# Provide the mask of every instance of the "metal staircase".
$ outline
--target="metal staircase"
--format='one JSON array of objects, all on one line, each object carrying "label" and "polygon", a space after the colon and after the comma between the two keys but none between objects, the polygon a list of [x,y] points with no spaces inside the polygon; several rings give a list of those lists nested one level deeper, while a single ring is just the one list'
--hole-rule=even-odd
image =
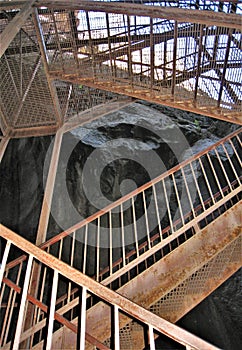
[{"label": "metal staircase", "polygon": [[35,0],[27,2],[19,1],[2,1],[0,7],[0,62],[1,66],[0,89],[0,160],[3,156],[10,138],[56,134],[51,158],[35,246],[6,227],[0,225],[1,262],[0,275],[0,345],[2,349],[141,349],[145,347],[155,348],[155,337],[163,334],[190,349],[214,349],[216,348],[173,324],[205,298],[241,267],[241,231],[242,129],[238,129],[205,150],[183,161],[164,173],[87,218],[46,241],[46,237],[58,163],[64,133],[76,127],[123,107],[137,98],[241,124],[241,1],[137,1]]},{"label": "metal staircase", "polygon": [[[67,263],[73,273],[94,274],[87,281],[95,281],[116,291],[115,300],[119,300],[121,295],[141,306],[171,321],[175,322],[195,306],[237,270],[241,265],[240,247],[241,243],[241,128],[202,152],[192,157],[95,214],[91,217],[66,230],[37,248],[39,262],[42,250],[59,259]],[[38,265],[38,273],[32,272],[31,288],[26,297],[34,306],[31,313],[26,313],[33,319],[27,329],[21,333],[20,343],[28,341],[34,349],[43,348],[48,311],[49,284],[53,284],[54,298],[52,305],[54,317],[59,324],[52,338],[52,327],[47,336],[53,340],[53,348],[76,348],[77,340],[73,335],[77,330],[80,319],[78,311],[80,307],[80,289],[76,284],[76,280],[69,276],[68,281],[60,277],[59,282],[51,277],[49,270],[53,258],[49,256],[47,265]],[[8,348],[14,326],[18,305],[16,301],[22,287],[21,277],[25,272],[25,266],[28,255],[23,255],[7,264],[1,296],[3,314],[1,343],[4,348]],[[112,325],[109,307],[88,293],[86,311],[86,331],[89,337],[99,344],[97,348],[102,348],[101,343],[109,347],[112,342]],[[144,348],[143,328],[131,317],[121,315],[119,320],[121,348]],[[119,211],[121,244],[117,257],[117,247],[113,239],[114,223],[117,207],[125,209]],[[172,189],[177,198],[177,217],[171,210],[169,202],[164,200],[167,195],[166,191],[168,180],[172,181]],[[89,246],[87,236],[93,234],[93,225],[95,229],[95,242],[102,242],[107,235],[110,240],[108,252],[100,243],[93,248]],[[136,219],[137,203],[140,193],[143,204],[143,222],[140,226]],[[1,226],[1,235],[16,245],[18,236]],[[181,177],[186,194],[181,195],[181,186],[178,193],[177,182]],[[170,225],[164,227],[168,220],[160,218],[165,202],[166,206],[165,211]],[[214,154],[220,161],[220,168],[213,168]],[[125,242],[132,232],[134,237],[132,247]],[[93,273],[87,267],[91,260],[96,262]],[[156,216],[156,224],[151,232],[148,228]],[[198,196],[200,203],[194,206],[192,201]],[[200,172],[200,177],[194,176],[192,181],[190,175],[195,175],[195,170]],[[189,212],[183,213],[191,198]],[[200,191],[203,182],[206,186],[208,191]],[[229,148],[233,149],[233,158],[228,155]],[[104,268],[102,258],[110,264]],[[93,347],[92,341],[86,348]],[[153,202],[154,210],[149,209]],[[5,263],[2,263],[2,276]],[[221,160],[227,157],[227,163]],[[225,164],[231,168],[225,170]],[[192,192],[194,185],[196,196]],[[129,225],[125,222],[129,217]],[[8,255],[8,243],[6,249]]]}]

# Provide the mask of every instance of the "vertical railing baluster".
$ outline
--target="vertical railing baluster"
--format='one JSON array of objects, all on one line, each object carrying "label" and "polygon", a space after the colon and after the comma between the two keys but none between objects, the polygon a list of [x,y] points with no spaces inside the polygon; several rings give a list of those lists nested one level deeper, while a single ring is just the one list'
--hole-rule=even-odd
[{"label": "vertical railing baluster", "polygon": [[123,204],[121,203],[120,207],[121,213],[120,211],[121,219],[121,234],[122,248],[122,252],[123,266],[127,265],[126,264],[125,248],[125,244],[124,227],[124,221],[123,208]]},{"label": "vertical railing baluster", "polygon": [[63,238],[62,237],[60,241],[60,245],[58,257],[61,261],[62,250],[63,246]]},{"label": "vertical railing baluster", "polygon": [[242,146],[242,142],[239,136],[237,134],[236,137],[238,141],[240,144],[240,146]]},{"label": "vertical railing baluster", "polygon": [[135,208],[134,201],[134,197],[132,197],[132,207],[133,219],[134,231],[135,239],[135,243],[137,258],[139,255],[139,248],[138,241],[137,228],[136,217]]},{"label": "vertical railing baluster", "polygon": [[54,270],[54,274],[52,286],[51,298],[49,314],[48,323],[47,339],[46,344],[46,350],[51,350],[52,346],[52,340],[54,324],[54,320],[55,308],[57,292],[58,284],[58,275],[59,277],[58,271]]},{"label": "vertical railing baluster", "polygon": [[92,58],[89,63],[91,63],[93,71],[93,77],[94,79],[97,75],[96,69],[95,64],[96,66],[95,60],[97,57],[96,55],[95,57],[94,50],[92,36],[92,32],[90,22],[89,13],[90,12],[86,11],[86,21],[88,29],[89,41],[89,46],[91,50],[91,58]]},{"label": "vertical railing baluster", "polygon": [[201,193],[197,180],[194,170],[192,163],[193,162],[189,163],[190,167],[192,171],[192,173],[196,187],[199,197],[202,207],[204,211],[206,210],[205,207],[203,199]]},{"label": "vertical railing baluster", "polygon": [[241,184],[240,180],[236,171],[230,157],[224,144],[222,144],[222,146],[225,152],[227,157],[232,169],[239,184]]},{"label": "vertical railing baluster", "polygon": [[11,245],[11,242],[9,241],[7,241],[4,252],[1,264],[0,271],[0,289],[1,287],[1,286],[3,278],[6,265],[10,249]]},{"label": "vertical railing baluster", "polygon": [[225,169],[219,154],[216,148],[214,150],[216,154],[217,158],[219,162],[223,173],[226,179],[226,180],[231,192],[232,192],[233,189],[232,188],[230,181],[228,177]]},{"label": "vertical railing baluster", "polygon": [[115,331],[114,340],[114,346],[115,350],[120,350],[120,346],[119,331],[119,310],[118,306],[114,305],[114,333]]},{"label": "vertical railing baluster", "polygon": [[[8,310],[6,310],[4,317],[4,324],[2,325],[3,335],[5,332],[4,340],[3,338],[3,343],[6,344],[9,333],[13,311],[17,294],[17,293],[12,287],[11,289],[11,295],[9,295],[7,308],[9,308],[9,313],[7,325],[6,325]],[[20,278],[22,270],[22,261],[19,265],[19,267],[16,280],[16,283],[18,286]],[[1,338],[2,340],[2,336],[1,334]]]},{"label": "vertical railing baluster", "polygon": [[18,350],[22,331],[23,321],[24,321],[25,309],[27,298],[27,294],[31,275],[33,260],[33,255],[30,254],[28,260],[27,267],[25,275],[24,284],[22,290],[22,294],[19,311],[18,316],[17,323],[14,340],[12,349],[14,350]]},{"label": "vertical railing baluster", "polygon": [[171,233],[174,233],[173,224],[171,214],[169,203],[168,199],[167,192],[164,179],[162,179],[162,183],[164,191],[165,198],[168,214],[169,221],[170,225]]},{"label": "vertical railing baluster", "polygon": [[152,89],[154,84],[155,74],[155,68],[154,70],[155,64],[155,51],[154,38],[153,33],[154,35],[153,22],[153,18],[150,18],[150,87],[152,91]]},{"label": "vertical railing baluster", "polygon": [[97,220],[97,232],[96,249],[96,281],[99,281],[99,277],[100,263],[100,215]]},{"label": "vertical railing baluster", "polygon": [[157,219],[158,223],[158,225],[160,237],[161,241],[163,239],[162,234],[162,232],[160,220],[159,207],[158,209],[157,195],[155,187],[155,184],[152,184],[152,187],[154,195],[155,206]]},{"label": "vertical railing baluster", "polygon": [[[73,266],[74,259],[75,243],[76,235],[76,231],[74,231],[72,237],[72,244],[71,251],[70,266]],[[68,291],[67,302],[70,302],[71,294],[71,281],[69,281],[68,284]]]},{"label": "vertical railing baluster", "polygon": [[186,176],[184,170],[184,168],[181,168],[181,172],[183,177],[186,189],[187,195],[189,200],[190,206],[193,216],[194,219],[196,216],[196,214],[194,210],[194,206],[192,200],[191,195],[187,181]]},{"label": "vertical railing baluster", "polygon": [[86,224],[85,229],[84,247],[83,262],[83,271],[84,275],[86,273],[87,253],[87,242],[88,228],[88,224]]},{"label": "vertical railing baluster", "polygon": [[242,166],[242,162],[240,158],[234,145],[231,139],[229,141],[232,147],[234,152],[236,154],[237,160],[239,161],[241,168]]},{"label": "vertical railing baluster", "polygon": [[150,350],[155,350],[155,345],[154,334],[153,327],[150,325],[148,325],[149,332],[149,336]]},{"label": "vertical railing baluster", "polygon": [[211,191],[211,187],[208,180],[207,175],[202,162],[200,157],[199,159],[199,163],[202,170],[203,175],[205,180],[205,182],[208,188],[210,196],[212,200],[213,204],[215,204],[215,201],[212,190]]},{"label": "vertical railing baluster", "polygon": [[146,204],[145,191],[142,191],[143,201],[145,215],[146,231],[147,238],[148,242],[148,249],[151,249],[150,234],[149,226],[148,217]]},{"label": "vertical railing baluster", "polygon": [[177,200],[180,213],[181,217],[182,225],[184,225],[185,224],[184,219],[183,210],[182,212],[181,202],[180,200],[178,191],[174,175],[174,173],[172,174],[172,178],[174,185],[175,191]]},{"label": "vertical railing baluster", "polygon": [[210,156],[208,152],[207,154],[207,158],[208,158],[211,169],[217,184],[222,197],[224,197],[224,194],[222,189],[218,178],[217,175],[216,171],[214,167]]},{"label": "vertical railing baluster", "polygon": [[177,55],[177,50],[178,32],[178,23],[179,22],[175,21],[174,26],[174,31],[173,48],[173,52],[172,69],[172,80],[171,93],[173,97],[175,93],[176,77],[176,73]]},{"label": "vertical railing baluster", "polygon": [[[44,266],[44,270],[43,275],[40,293],[40,301],[42,302],[44,294],[45,286],[46,277],[47,273],[47,268],[46,266],[42,265],[42,267]],[[36,323],[38,323],[40,319],[41,315],[41,311],[40,308],[38,308],[37,313],[36,319]],[[42,329],[40,332],[39,341],[41,340],[42,333]],[[47,247],[47,252],[49,253],[50,250],[50,246]]]},{"label": "vertical railing baluster", "polygon": [[81,306],[81,321],[80,338],[80,350],[84,350],[85,348],[85,341],[86,323],[86,309],[87,295],[87,291],[86,287],[82,287],[82,291]]},{"label": "vertical railing baluster", "polygon": [[110,276],[112,275],[113,271],[113,266],[112,268],[113,263],[112,258],[113,260],[112,255],[112,213],[110,209],[109,214],[109,256],[110,272]]}]

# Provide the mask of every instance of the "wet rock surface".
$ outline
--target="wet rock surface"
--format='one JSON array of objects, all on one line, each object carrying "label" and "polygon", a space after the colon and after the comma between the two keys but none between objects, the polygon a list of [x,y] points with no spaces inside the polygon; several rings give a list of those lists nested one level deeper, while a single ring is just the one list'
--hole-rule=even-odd
[{"label": "wet rock surface", "polygon": [[[185,158],[207,147],[222,137],[235,130],[236,126],[223,122],[166,107],[154,105],[146,102],[140,102],[126,107],[122,110],[94,122],[84,128],[79,128],[64,136],[64,144],[72,146],[67,162],[62,159],[59,166],[59,173],[65,174],[66,190],[77,216],[86,217],[135,188],[140,186],[167,169],[172,167]],[[0,192],[1,201],[0,214],[1,222],[21,235],[34,242],[41,208],[41,202],[43,197],[44,167],[46,156],[52,137],[41,137],[16,140],[11,140],[1,165],[0,172],[1,183]],[[198,306],[182,319],[178,324],[201,337],[224,349],[237,350],[242,342],[239,325],[241,321],[239,300],[241,287],[241,275],[237,273]],[[56,201],[56,211],[60,217],[65,217],[65,223],[67,227],[72,222],[73,218],[65,199],[58,194],[63,192],[62,183],[57,181],[55,195]],[[52,215],[48,230],[48,236],[51,237],[63,229],[58,217]],[[96,194],[96,190],[86,193],[85,189],[90,185],[95,189],[96,184],[101,178],[100,189],[102,197]],[[160,348],[165,349],[171,348],[176,349],[177,345],[160,342]],[[86,165],[88,177],[85,188],[82,177]]]}]

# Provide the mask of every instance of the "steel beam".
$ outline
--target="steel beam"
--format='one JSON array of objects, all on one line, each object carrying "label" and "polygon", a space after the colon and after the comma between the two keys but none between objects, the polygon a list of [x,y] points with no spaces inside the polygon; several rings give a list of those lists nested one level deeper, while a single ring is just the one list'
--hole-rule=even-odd
[{"label": "steel beam", "polygon": [[1,162],[3,157],[5,153],[8,143],[10,139],[9,136],[5,136],[1,139],[0,144],[0,164]]},{"label": "steel beam", "polygon": [[[240,208],[242,200],[236,206],[228,210],[224,216],[217,219],[184,243],[178,247],[172,252],[146,270],[140,275],[133,279],[117,290],[118,293],[147,309],[166,295],[212,259],[226,247],[240,236],[242,232]],[[239,269],[241,265],[241,258],[240,261],[234,261],[228,266],[224,267],[224,271],[228,267],[228,271],[216,280],[213,276],[203,282],[207,287],[205,292],[201,291],[197,296],[187,294],[191,303],[184,303],[181,309],[169,315],[169,320],[175,322],[193,308],[229,277]],[[109,326],[110,314],[108,308],[100,302],[88,311],[87,322],[87,332],[103,341],[110,337],[110,330]],[[122,317],[120,320],[120,327],[123,327],[132,320]]]},{"label": "steel beam", "polygon": [[39,7],[44,6],[50,8],[61,9],[74,9],[78,10],[95,11],[110,13],[125,14],[131,16],[142,16],[154,18],[163,18],[175,20],[182,22],[191,22],[200,24],[204,24],[209,26],[213,25],[221,27],[230,28],[241,29],[241,16],[236,14],[230,14],[208,11],[193,10],[170,7],[147,6],[131,3],[109,2],[105,2],[81,0],[72,0],[68,2],[65,0],[41,0],[35,5]]},{"label": "steel beam", "polygon": [[[172,253],[168,255],[153,265],[147,270],[117,290],[117,292],[138,304],[148,309],[167,294],[189,278],[193,273],[198,271],[206,264],[210,262],[213,264],[215,258],[236,243],[240,245],[240,238],[242,230],[240,216],[240,202],[233,208],[229,209],[223,217],[220,217],[206,227],[179,247]],[[186,294],[180,308],[171,313],[165,315],[169,321],[174,322],[178,320],[203,300],[213,291],[234,273],[236,272],[241,265],[241,258],[237,259],[232,259],[217,272],[217,278],[210,274],[204,282],[204,287],[195,294],[191,292]],[[110,324],[110,311],[108,307],[102,303],[98,303],[87,312],[87,331],[93,336],[103,341],[109,338],[111,333]],[[135,338],[135,348],[142,348],[144,347],[142,334],[138,332]],[[120,319],[120,329],[132,320],[122,316]],[[70,339],[71,335],[68,329],[65,333],[65,338]],[[61,338],[62,330],[59,330],[54,337]],[[72,337],[72,347],[74,344]]]},{"label": "steel beam", "polygon": [[56,134],[51,158],[45,190],[42,206],[37,234],[36,239],[36,245],[40,245],[42,243],[46,241],[46,237],[51,207],[52,198],[53,194],[56,175],[57,170],[60,151],[62,142],[63,130],[59,129]]},{"label": "steel beam", "polygon": [[29,0],[31,1],[27,1],[20,11],[11,21],[0,35],[0,41],[1,45],[0,50],[0,57],[3,57],[2,56],[14,38],[30,15],[32,11],[32,7],[36,0]]},{"label": "steel beam", "polygon": [[30,137],[43,136],[56,134],[58,127],[55,125],[57,124],[51,124],[47,126],[39,126],[33,127],[19,128],[11,129],[8,134],[9,134],[9,137],[14,138],[23,138]]},{"label": "steel beam", "polygon": [[[125,95],[138,99],[144,100],[155,103],[199,114],[217,119],[242,125],[242,115],[241,111],[227,109],[223,109],[216,107],[211,107],[205,104],[201,106],[200,105],[194,106],[192,92],[190,94],[192,99],[175,99],[172,97],[170,89],[162,88],[162,93],[154,90],[153,94],[150,93],[150,89],[144,88],[138,85],[133,85],[133,87],[127,82],[115,81],[113,78],[107,81],[96,81],[94,83],[91,75],[81,77],[75,73],[71,74],[64,74],[61,72],[53,72],[49,74],[53,80],[58,79],[71,83],[82,84],[90,87]],[[216,101],[211,98],[212,102]]]},{"label": "steel beam", "polygon": [[[59,129],[56,134],[49,168],[46,184],[42,206],[36,238],[36,244],[37,246],[46,241],[47,230],[50,216],[52,199],[53,195],[56,176],[60,151],[62,140],[63,133],[62,129]],[[40,266],[35,262],[34,262],[31,280],[30,294],[36,297],[38,289],[38,281],[40,277]],[[26,311],[25,330],[32,326],[32,322],[33,314],[34,310],[33,305],[29,305]],[[28,346],[25,342],[24,347]]]},{"label": "steel beam", "polygon": [[57,126],[61,126],[63,123],[63,117],[60,106],[59,101],[57,94],[56,89],[54,82],[50,79],[48,65],[48,58],[43,35],[41,27],[39,20],[37,9],[36,8],[33,18],[38,41],[40,47],[40,51],[41,53],[44,66],[44,68],[47,80],[51,95],[55,110],[56,114],[56,118]]}]

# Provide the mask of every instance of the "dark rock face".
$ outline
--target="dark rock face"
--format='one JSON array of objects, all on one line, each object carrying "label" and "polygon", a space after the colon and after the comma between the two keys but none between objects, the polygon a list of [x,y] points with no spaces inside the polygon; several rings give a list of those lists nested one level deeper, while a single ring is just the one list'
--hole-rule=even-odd
[{"label": "dark rock face", "polygon": [[[79,128],[64,137],[64,145],[73,144],[67,163],[61,159],[59,167],[59,173],[64,175],[68,195],[77,215],[87,217],[106,205],[175,165],[183,159],[203,149],[234,130],[236,126],[223,122],[181,111],[140,101],[140,103],[133,104],[122,110],[94,122],[84,128]],[[0,190],[1,201],[0,214],[1,222],[21,235],[34,242],[41,208],[41,203],[43,196],[43,186],[44,164],[52,137],[42,137],[16,140],[11,140],[8,147],[0,168],[1,185]],[[240,318],[239,309],[239,291],[240,275],[236,274],[209,297],[180,321],[180,325],[207,340],[225,349],[237,350],[238,346],[242,343],[241,334],[238,326]],[[62,184],[57,179],[55,195],[56,211],[60,215],[51,217],[48,229],[48,237],[53,236],[63,229],[59,219],[64,216],[67,226],[73,224],[69,206],[65,199],[59,195],[62,191]],[[102,197],[95,189],[99,180]],[[86,173],[88,180],[83,187],[83,177]],[[161,349],[168,349],[167,343],[163,343]],[[175,350],[176,346],[168,345]]]},{"label": "dark rock face", "polygon": [[1,200],[0,213],[0,219],[3,224],[19,234],[28,238],[30,241],[35,242],[35,238],[41,207],[41,203],[43,196],[43,166],[46,152],[52,137],[38,137],[40,138],[12,139],[10,141],[0,167],[0,196]]}]

